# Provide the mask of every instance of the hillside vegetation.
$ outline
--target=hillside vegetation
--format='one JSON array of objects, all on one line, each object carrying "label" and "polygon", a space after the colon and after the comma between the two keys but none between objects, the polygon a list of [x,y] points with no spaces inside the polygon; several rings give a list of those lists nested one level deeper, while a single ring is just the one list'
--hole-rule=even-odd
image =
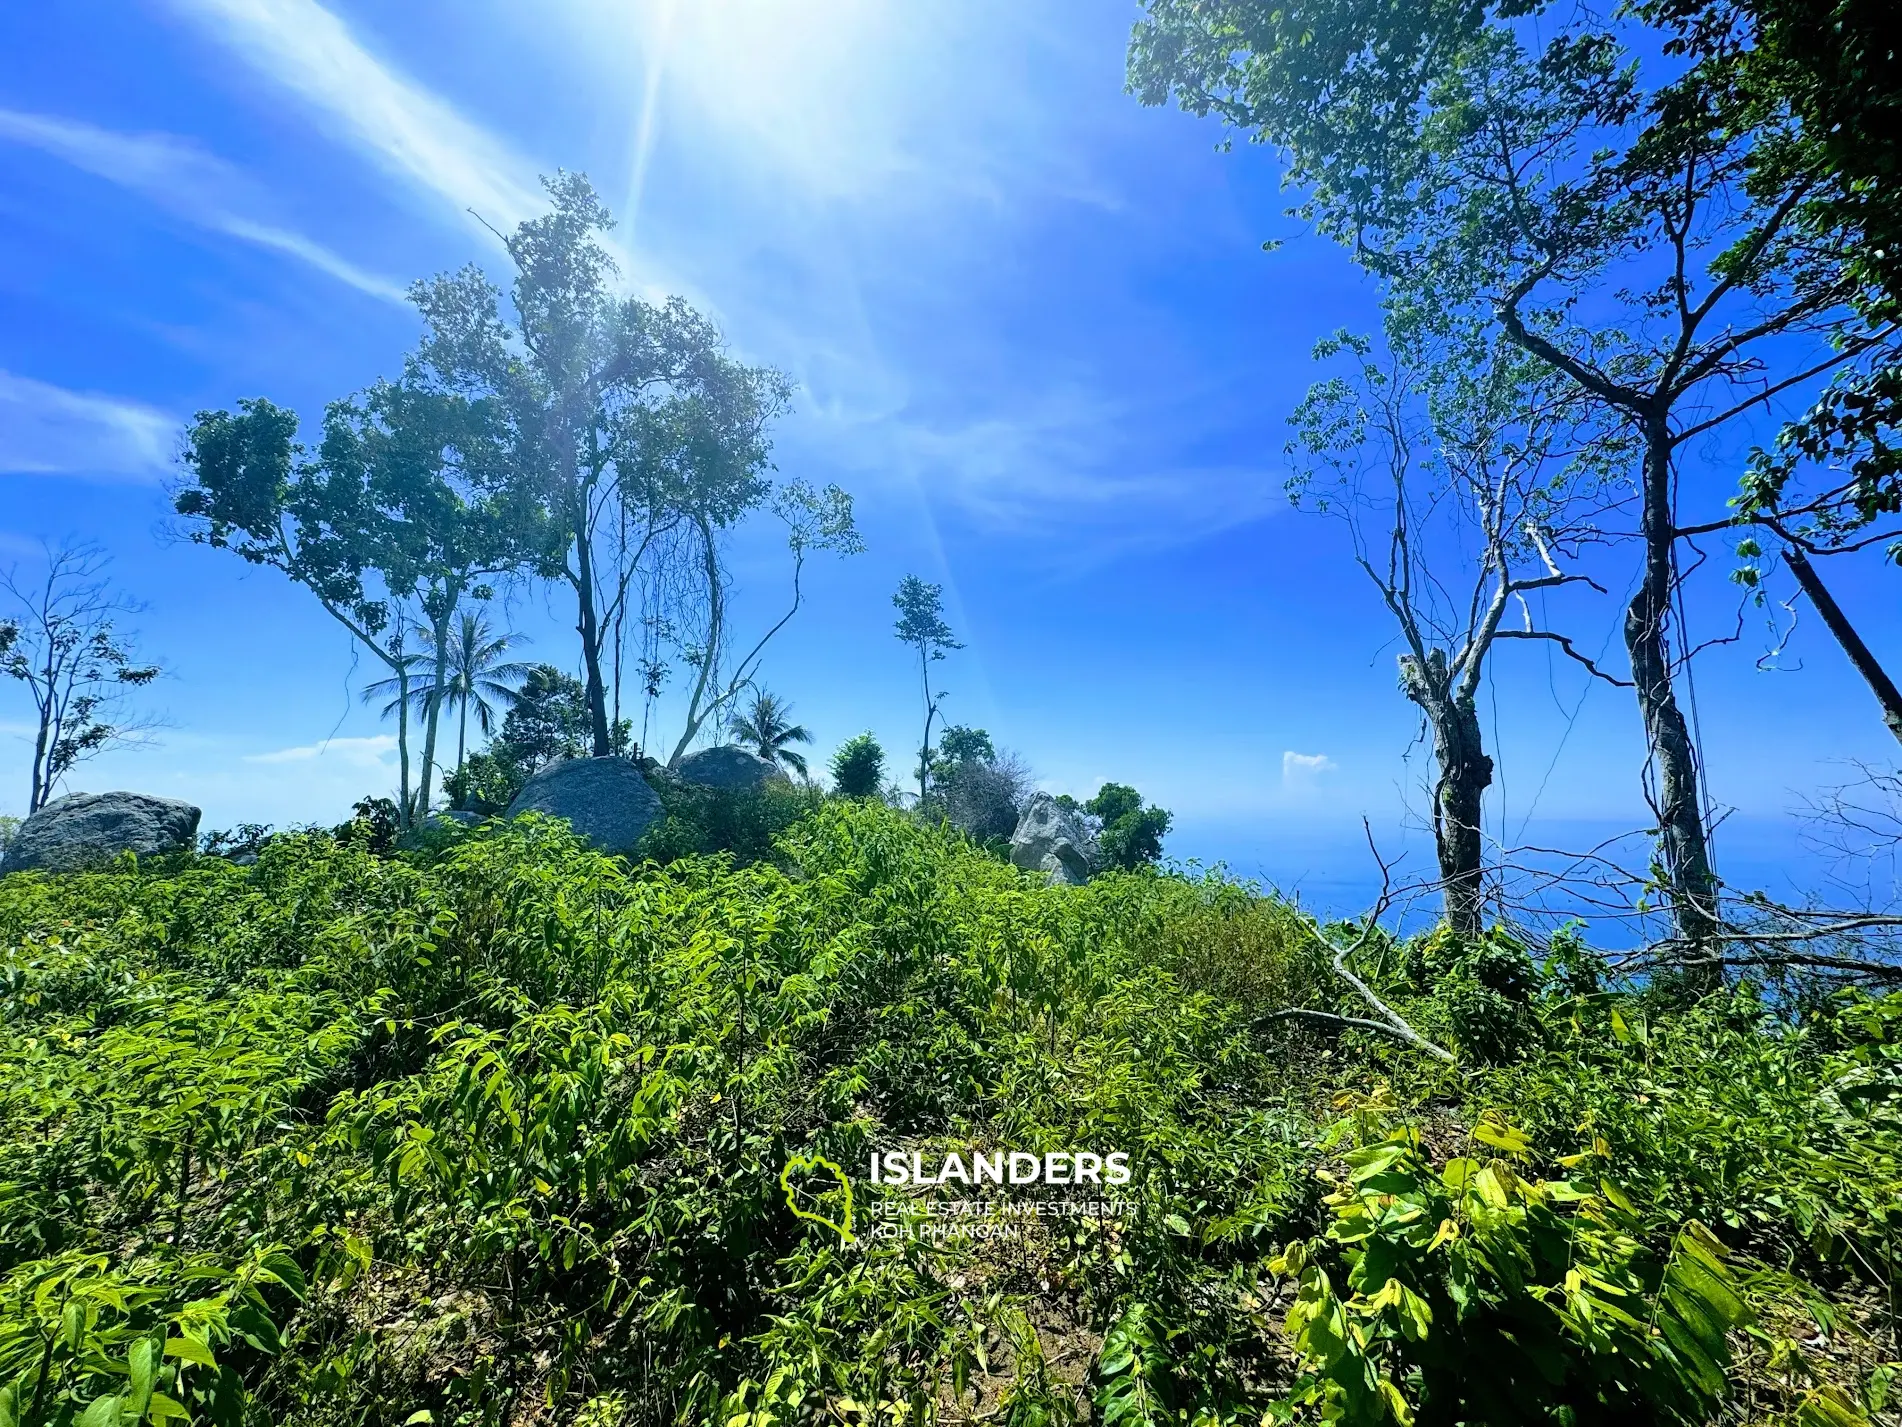
[{"label": "hillside vegetation", "polygon": [[[1885,1410],[1896,1332],[1902,1153],[1902,1001],[1742,988],[1695,1002],[1598,985],[1589,954],[1566,943],[1542,966],[1507,938],[1370,940],[1355,968],[1458,1061],[1447,1067],[1386,1036],[1266,1017],[1291,1006],[1363,1015],[1301,912],[1219,880],[1140,872],[1055,888],[888,807],[833,800],[811,811],[751,866],[700,855],[636,867],[586,851],[558,823],[493,823],[428,851],[381,856],[350,835],[277,837],[248,868],[212,857],[0,883],[0,1423],[560,1424],[882,1422],[1606,1422],[1854,1420]],[[866,1182],[873,1150],[1125,1151],[1133,1173],[1115,1209],[1020,1219],[1017,1237],[872,1236],[885,1213],[918,1213],[929,1192]],[[809,1156],[833,1159],[853,1181],[855,1240],[790,1211],[781,1171]],[[1014,1185],[988,1202],[1064,1198],[1061,1188]]]}]

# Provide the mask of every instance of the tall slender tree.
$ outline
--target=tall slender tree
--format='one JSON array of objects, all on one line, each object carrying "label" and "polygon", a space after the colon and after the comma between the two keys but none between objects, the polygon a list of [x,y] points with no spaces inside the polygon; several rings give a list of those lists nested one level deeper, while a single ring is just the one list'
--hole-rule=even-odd
[{"label": "tall slender tree", "polygon": [[947,691],[931,688],[931,665],[944,659],[949,651],[963,648],[944,619],[942,609],[942,586],[908,574],[903,578],[892,600],[901,613],[894,630],[899,640],[916,650],[919,658],[924,711],[923,737],[918,756],[918,796],[921,807],[928,799],[928,781],[933,758],[932,729]]},{"label": "tall slender tree", "polygon": [[[244,400],[237,411],[201,412],[187,435],[184,460],[188,476],[173,497],[189,538],[278,570],[313,593],[321,606],[385,667],[398,684],[401,817],[406,824],[430,806],[441,701],[423,703],[423,750],[413,789],[407,722],[412,685],[439,689],[446,683],[453,622],[466,601],[490,598],[491,581],[520,569],[546,542],[546,522],[509,487],[507,434],[495,403],[408,380],[379,383],[328,408],[316,450],[298,445],[296,414],[262,399]],[[416,631],[426,631],[429,663],[418,665]]]},{"label": "tall slender tree", "polygon": [[1287,451],[1297,470],[1288,487],[1296,505],[1339,517],[1349,531],[1354,555],[1398,627],[1400,691],[1420,710],[1431,737],[1436,775],[1431,795],[1432,821],[1447,922],[1468,937],[1482,931],[1485,889],[1483,806],[1495,769],[1483,737],[1477,702],[1494,648],[1503,640],[1545,640],[1597,676],[1617,683],[1561,633],[1535,623],[1526,595],[1592,581],[1559,565],[1596,538],[1596,522],[1613,496],[1606,470],[1617,444],[1603,441],[1586,403],[1539,362],[1468,327],[1450,339],[1391,323],[1384,355],[1369,340],[1341,334],[1318,345],[1317,358],[1344,360],[1350,370],[1315,383],[1290,420],[1296,429]]}]

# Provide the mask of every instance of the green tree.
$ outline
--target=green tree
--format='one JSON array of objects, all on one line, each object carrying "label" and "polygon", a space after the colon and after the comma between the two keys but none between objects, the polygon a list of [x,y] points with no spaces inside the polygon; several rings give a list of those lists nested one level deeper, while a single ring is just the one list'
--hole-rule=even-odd
[{"label": "green tree", "polygon": [[[485,737],[494,735],[496,706],[513,701],[516,691],[513,683],[527,675],[530,665],[503,658],[518,638],[509,633],[495,634],[479,612],[464,610],[453,628],[443,683],[392,677],[372,683],[364,691],[365,700],[389,699],[382,711],[387,718],[395,712],[394,703],[405,685],[412,704],[426,715],[436,705],[455,711],[458,719],[456,759],[450,777],[463,770],[467,755],[468,722],[472,711],[480,734]],[[413,657],[417,666],[434,667],[434,635],[427,629],[419,631],[424,648]]]},{"label": "green tree", "polygon": [[769,763],[790,767],[803,777],[809,772],[806,759],[789,745],[797,743],[811,743],[812,735],[806,727],[789,722],[793,706],[763,689],[758,689],[749,708],[735,719],[732,727],[736,742],[749,748]]},{"label": "green tree", "polygon": [[986,730],[951,724],[943,730],[932,764],[930,784],[932,809],[978,842],[990,844],[1011,838],[1033,782],[1029,768],[1013,754],[1000,754]]},{"label": "green tree", "polygon": [[133,640],[116,626],[120,617],[138,608],[113,589],[105,572],[109,558],[96,546],[81,544],[49,550],[43,578],[24,582],[16,569],[0,575],[0,591],[15,605],[15,612],[0,621],[0,672],[24,685],[34,709],[34,738],[30,764],[28,814],[45,806],[71,768],[109,747],[137,741],[147,724],[124,714],[126,692],[152,683],[161,672],[158,666],[136,662]]},{"label": "green tree", "polygon": [[472,712],[480,734],[487,738],[494,732],[496,705],[512,703],[516,695],[515,683],[528,675],[530,665],[504,658],[517,640],[511,633],[496,633],[478,613],[464,612],[457,625],[451,647],[447,678],[441,697],[458,711],[457,770],[465,763],[468,723]]},{"label": "green tree", "polygon": [[1102,825],[1098,837],[1099,854],[1106,866],[1128,870],[1154,864],[1161,858],[1163,837],[1172,825],[1172,814],[1156,805],[1145,806],[1139,793],[1128,785],[1105,783],[1094,797],[1082,805],[1083,811],[1098,819]]},{"label": "green tree", "polygon": [[996,761],[997,752],[986,730],[959,725],[948,725],[941,734],[938,753],[943,763],[953,766],[965,762],[980,762],[987,763]]},{"label": "green tree", "polygon": [[[523,223],[503,240],[515,270],[507,296],[475,265],[417,284],[413,294],[429,330],[410,367],[415,379],[443,392],[472,393],[501,412],[507,428],[506,487],[512,502],[535,513],[546,536],[539,550],[538,572],[569,585],[575,600],[593,755],[614,753],[618,689],[611,700],[607,684],[614,631],[625,628],[630,591],[645,560],[677,539],[699,540],[714,571],[711,588],[723,594],[716,537],[770,497],[768,428],[787,402],[791,387],[781,372],[734,362],[714,325],[677,297],[659,305],[617,290],[615,264],[599,239],[613,223],[585,176],[565,173],[544,180],[552,212]],[[718,640],[703,645],[710,663]]]},{"label": "green tree", "polygon": [[[390,709],[398,716],[400,811],[406,824],[428,809],[442,700],[428,697],[418,706],[413,689],[446,686],[454,621],[465,600],[491,597],[490,579],[518,570],[544,538],[541,523],[507,490],[506,433],[496,404],[407,380],[379,383],[326,409],[321,442],[314,452],[296,444],[296,414],[260,398],[240,402],[238,412],[201,412],[186,436],[186,480],[173,499],[189,538],[278,570],[303,587],[388,670],[395,687]],[[414,704],[425,713],[421,769],[412,791],[408,714]],[[426,631],[429,658],[421,663],[412,642],[414,631]]]},{"label": "green tree", "polygon": [[878,796],[883,786],[885,773],[885,756],[881,746],[869,731],[849,739],[836,750],[830,764],[834,790],[839,796],[847,798],[870,798]]},{"label": "green tree", "polygon": [[895,627],[896,637],[918,651],[925,713],[923,738],[918,756],[917,774],[920,806],[928,799],[928,779],[934,750],[931,742],[933,726],[946,690],[932,691],[930,665],[944,659],[949,651],[962,648],[942,616],[942,585],[928,583],[914,575],[905,575],[892,600],[901,613]]},{"label": "green tree", "polygon": [[585,687],[580,681],[548,664],[530,665],[504,717],[497,743],[511,761],[530,774],[555,761],[588,756],[591,745],[590,710]]},{"label": "green tree", "polygon": [[1678,508],[1677,455],[1687,442],[1723,436],[1762,403],[1891,344],[1892,326],[1869,327],[1856,304],[1858,236],[1827,216],[1834,198],[1854,202],[1841,175],[1817,164],[1800,113],[1763,84],[1721,31],[1672,25],[1663,6],[1634,4],[1613,23],[1584,8],[1525,25],[1523,7],[1428,0],[1372,7],[1353,0],[1149,0],[1130,47],[1130,83],[1143,100],[1219,116],[1287,155],[1287,179],[1310,196],[1298,209],[1387,282],[1394,302],[1423,321],[1435,314],[1486,321],[1625,426],[1634,444],[1632,511],[1640,573],[1624,619],[1625,644],[1650,755],[1662,877],[1682,945],[1706,969],[1720,918],[1697,755],[1674,685],[1687,654],[1672,630],[1682,541],[1731,524],[1729,512],[1690,518]]}]

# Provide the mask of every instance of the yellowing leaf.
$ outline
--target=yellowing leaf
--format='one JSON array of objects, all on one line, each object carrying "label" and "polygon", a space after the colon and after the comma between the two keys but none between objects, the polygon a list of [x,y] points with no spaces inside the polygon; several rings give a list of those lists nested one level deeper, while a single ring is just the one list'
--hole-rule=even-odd
[{"label": "yellowing leaf", "polygon": [[1530,1154],[1531,1142],[1523,1133],[1510,1127],[1498,1126],[1481,1119],[1473,1128],[1473,1137],[1486,1144],[1517,1154]]}]

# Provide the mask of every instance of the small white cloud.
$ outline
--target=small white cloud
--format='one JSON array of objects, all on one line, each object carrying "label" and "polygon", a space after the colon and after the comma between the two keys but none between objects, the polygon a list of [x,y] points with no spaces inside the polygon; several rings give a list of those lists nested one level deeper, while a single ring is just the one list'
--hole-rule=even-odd
[{"label": "small white cloud", "polygon": [[142,477],[156,476],[168,469],[181,424],[165,413],[144,405],[93,393],[77,392],[0,370],[0,472],[19,474],[67,474]]},{"label": "small white cloud", "polygon": [[1285,784],[1309,784],[1322,774],[1335,770],[1338,765],[1326,754],[1307,754],[1288,750],[1282,754],[1282,779]]},{"label": "small white cloud", "polygon": [[300,763],[320,759],[334,759],[357,767],[374,768],[384,767],[386,758],[397,750],[397,738],[393,735],[383,735],[335,738],[316,744],[292,747],[259,754],[245,755],[244,762],[259,764],[279,764]]}]

